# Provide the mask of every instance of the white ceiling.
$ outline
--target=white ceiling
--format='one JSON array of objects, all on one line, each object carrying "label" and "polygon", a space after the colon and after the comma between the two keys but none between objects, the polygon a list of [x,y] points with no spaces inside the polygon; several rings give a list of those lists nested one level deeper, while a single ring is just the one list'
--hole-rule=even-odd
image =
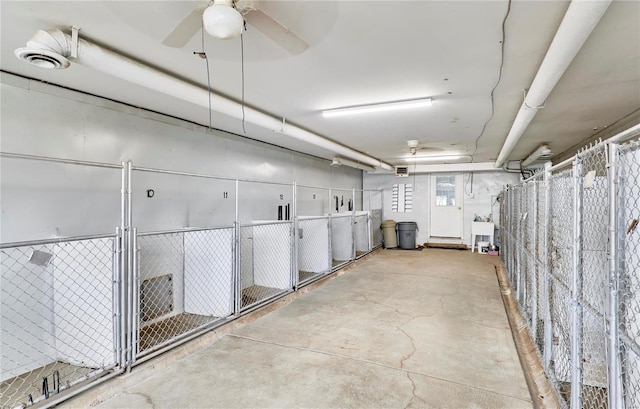
[{"label": "white ceiling", "polygon": [[[289,28],[310,45],[304,53],[292,56],[250,25],[244,36],[245,101],[248,105],[384,161],[399,165],[408,153],[407,140],[416,139],[432,151],[423,150],[417,154],[472,154],[475,162],[495,160],[523,99],[523,90],[529,87],[570,2],[566,1],[513,1],[505,24],[504,63],[500,80],[502,25],[509,3],[503,1],[288,1],[262,0],[260,8]],[[178,1],[0,1],[1,24],[0,68],[4,71],[42,80],[207,125],[210,118],[206,109],[72,63],[70,69],[53,71],[36,68],[14,58],[13,50],[22,46],[39,29],[79,27],[83,37],[204,87],[208,86],[205,61],[192,54],[203,49],[200,31],[182,50],[161,45],[163,40],[186,15],[206,2]],[[614,1],[508,159],[523,159],[542,142],[549,143],[556,155],[610,124],[640,109],[640,1]],[[211,86],[215,92],[240,101],[242,93],[240,39],[220,40],[204,36],[205,50],[210,62]],[[420,110],[354,117],[323,118],[322,109],[420,97],[433,97],[433,107]],[[247,123],[246,136],[329,159],[334,153]],[[212,127],[243,135],[241,121],[215,112],[213,106]],[[493,103],[495,112],[492,117],[492,89],[496,86]]]}]

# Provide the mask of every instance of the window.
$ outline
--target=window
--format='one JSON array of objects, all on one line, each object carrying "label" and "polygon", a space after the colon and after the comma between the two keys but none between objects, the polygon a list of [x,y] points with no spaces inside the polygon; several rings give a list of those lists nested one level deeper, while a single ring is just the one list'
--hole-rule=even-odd
[{"label": "window", "polygon": [[456,206],[456,176],[436,176],[436,206]]}]

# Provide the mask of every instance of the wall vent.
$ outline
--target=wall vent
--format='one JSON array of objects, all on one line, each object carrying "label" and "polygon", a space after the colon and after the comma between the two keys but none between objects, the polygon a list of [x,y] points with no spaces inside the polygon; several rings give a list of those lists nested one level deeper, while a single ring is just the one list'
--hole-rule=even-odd
[{"label": "wall vent", "polygon": [[411,212],[412,208],[412,204],[413,184],[394,184],[392,188],[392,212]]},{"label": "wall vent", "polygon": [[395,169],[395,176],[398,177],[408,177],[409,173],[409,169],[408,166],[396,166]]}]

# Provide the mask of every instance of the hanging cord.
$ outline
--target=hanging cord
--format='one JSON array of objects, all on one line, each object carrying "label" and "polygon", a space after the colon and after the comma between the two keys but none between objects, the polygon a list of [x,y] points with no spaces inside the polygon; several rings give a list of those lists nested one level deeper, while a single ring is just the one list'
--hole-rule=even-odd
[{"label": "hanging cord", "polygon": [[211,88],[210,71],[210,67],[208,58],[205,51],[205,31],[203,26],[201,31],[202,33],[201,42],[202,52],[194,52],[194,54],[205,60],[206,65],[208,93],[208,118],[209,122],[208,122],[210,131],[212,128],[212,118],[211,95]]},{"label": "hanging cord", "polygon": [[416,188],[416,176],[417,164],[414,160],[413,180],[412,193],[412,199],[413,199]]},{"label": "hanging cord", "polygon": [[503,73],[504,60],[505,54],[506,31],[505,28],[507,19],[510,13],[511,9],[512,0],[509,0],[506,12],[503,18],[502,25],[501,57],[499,69],[499,75],[497,80],[490,94],[491,104],[491,115],[484,124],[480,133],[475,141],[475,145],[473,153],[471,155],[471,162],[474,162],[474,155],[476,154],[478,147],[478,143],[481,137],[483,136],[487,126],[494,116],[495,112],[495,108],[494,93],[501,81]]},{"label": "hanging cord", "polygon": [[[470,197],[470,198],[473,197],[473,183],[474,173],[472,172],[470,172],[469,176],[468,176],[463,189],[465,196]],[[469,185],[469,183],[471,187],[469,192],[467,192],[467,188]]]}]

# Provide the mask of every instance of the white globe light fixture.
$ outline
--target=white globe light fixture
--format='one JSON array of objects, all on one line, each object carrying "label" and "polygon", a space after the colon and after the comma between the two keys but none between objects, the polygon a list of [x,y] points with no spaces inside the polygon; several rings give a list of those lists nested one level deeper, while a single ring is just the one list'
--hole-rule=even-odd
[{"label": "white globe light fixture", "polygon": [[244,20],[242,16],[232,5],[233,0],[214,0],[214,4],[208,7],[203,14],[203,22],[204,28],[208,34],[216,38],[225,39],[234,38],[242,34],[244,27]]}]

